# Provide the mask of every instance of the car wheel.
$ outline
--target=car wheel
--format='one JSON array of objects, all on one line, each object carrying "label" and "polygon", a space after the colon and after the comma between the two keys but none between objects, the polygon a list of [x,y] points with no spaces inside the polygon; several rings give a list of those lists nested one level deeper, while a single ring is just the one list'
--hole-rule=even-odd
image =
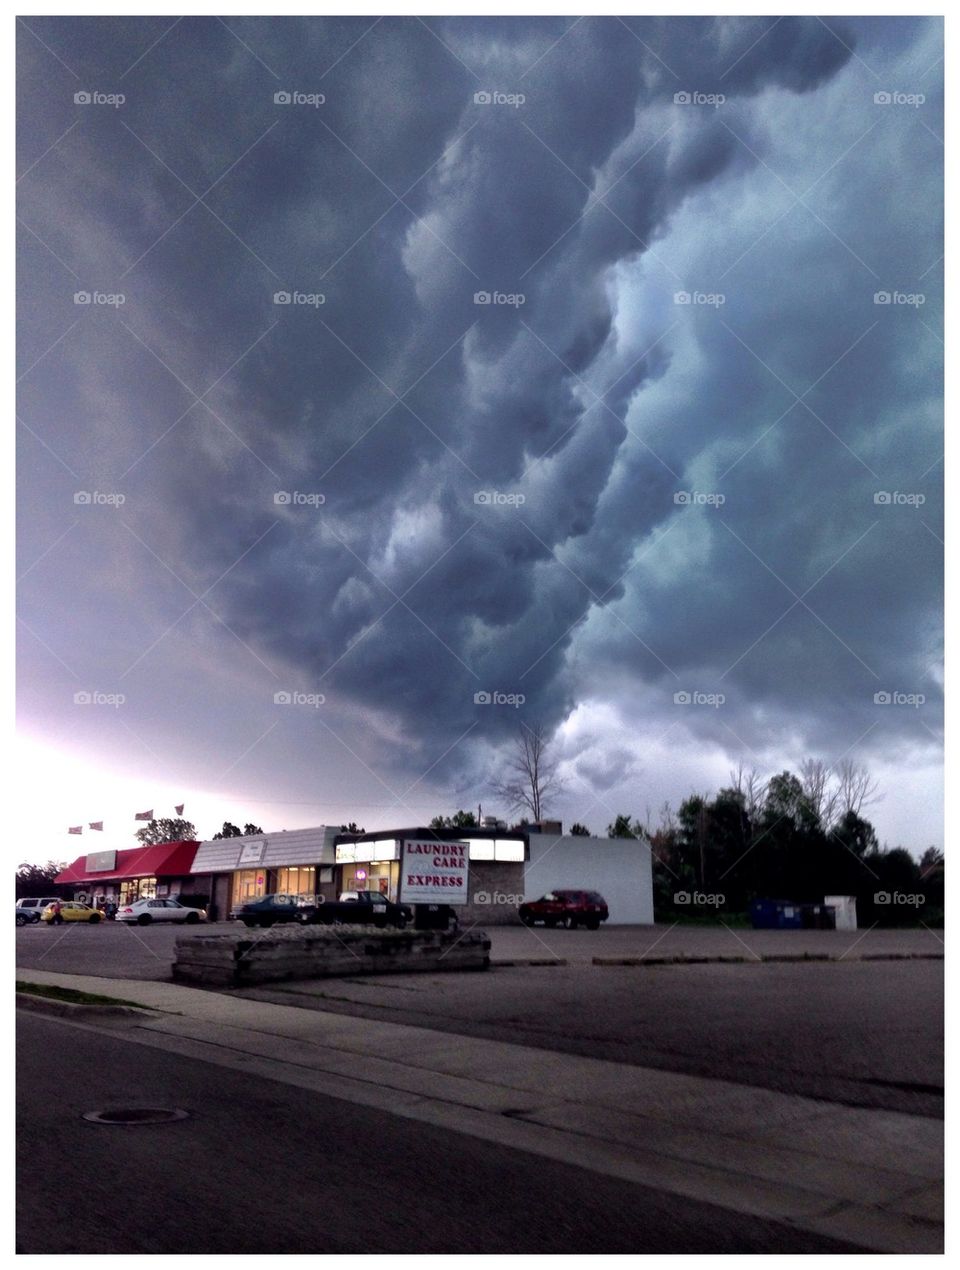
[{"label": "car wheel", "polygon": [[401,914],[395,921],[394,924],[397,929],[402,930],[407,926],[407,919],[405,915]]},{"label": "car wheel", "polygon": [[151,915],[143,913],[138,915],[136,920],[138,925],[143,926],[149,925],[152,920]]},{"label": "car wheel", "polygon": [[90,924],[97,924],[101,919],[99,913],[92,913],[88,919]]},{"label": "car wheel", "polygon": [[534,919],[531,915],[523,913],[525,914],[520,914],[520,923],[531,928],[534,924]]},{"label": "car wheel", "polygon": [[30,918],[24,914],[18,913],[16,915],[16,926],[22,926],[27,924],[30,922]]},{"label": "car wheel", "polygon": [[241,919],[245,927],[249,929],[254,928],[257,924],[257,919],[249,917],[245,917]]},{"label": "car wheel", "polygon": [[200,919],[198,914],[194,912],[187,914],[185,921],[186,924],[195,924],[199,923]]},{"label": "car wheel", "polygon": [[576,929],[578,922],[577,918],[573,916],[567,916],[564,920],[563,924],[567,930],[572,930]]}]

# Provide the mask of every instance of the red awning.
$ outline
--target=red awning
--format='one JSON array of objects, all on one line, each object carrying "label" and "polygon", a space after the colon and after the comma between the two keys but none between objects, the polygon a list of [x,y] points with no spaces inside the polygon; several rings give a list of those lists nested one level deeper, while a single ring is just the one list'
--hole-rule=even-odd
[{"label": "red awning", "polygon": [[190,875],[195,854],[199,843],[195,841],[182,841],[116,851],[115,869],[90,871],[86,868],[88,856],[81,856],[60,873],[53,881],[58,884],[86,883],[145,877],[176,877]]}]

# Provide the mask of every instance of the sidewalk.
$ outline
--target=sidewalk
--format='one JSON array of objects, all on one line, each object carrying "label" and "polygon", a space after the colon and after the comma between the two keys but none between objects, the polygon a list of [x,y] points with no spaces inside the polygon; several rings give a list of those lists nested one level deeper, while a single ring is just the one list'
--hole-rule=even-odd
[{"label": "sidewalk", "polygon": [[942,1250],[942,1122],[930,1119],[854,1108],[758,1088],[413,1027],[211,993],[166,983],[97,978],[23,969],[17,978],[125,998],[158,1012],[111,1025],[118,1036],[368,1106],[737,1211],[774,1219],[881,1252],[934,1252]]}]

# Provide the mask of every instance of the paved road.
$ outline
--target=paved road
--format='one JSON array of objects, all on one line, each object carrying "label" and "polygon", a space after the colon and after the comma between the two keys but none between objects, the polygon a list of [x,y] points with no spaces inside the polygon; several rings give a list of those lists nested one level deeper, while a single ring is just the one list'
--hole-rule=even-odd
[{"label": "paved road", "polygon": [[[753,1218],[335,1099],[127,1042],[119,1036],[22,1013],[18,1019],[18,1251],[25,1253],[641,1253],[856,1252],[856,1248],[769,1221]],[[79,1118],[86,1110],[157,1105],[183,1107],[191,1118],[160,1128],[97,1127]]]}]

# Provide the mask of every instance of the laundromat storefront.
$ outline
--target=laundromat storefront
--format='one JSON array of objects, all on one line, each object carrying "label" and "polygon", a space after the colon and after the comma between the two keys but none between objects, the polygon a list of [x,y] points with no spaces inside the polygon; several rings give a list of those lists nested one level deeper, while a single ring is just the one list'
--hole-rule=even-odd
[{"label": "laundromat storefront", "polygon": [[190,891],[190,879],[198,846],[197,841],[182,841],[137,848],[94,852],[78,858],[53,879],[56,885],[71,885],[73,898],[92,903],[111,900],[122,906],[140,899],[171,897]]},{"label": "laundromat storefront", "polygon": [[404,895],[401,873],[405,844],[463,844],[468,851],[467,901],[458,905],[459,920],[470,923],[503,924],[517,920],[516,909],[524,892],[524,869],[529,850],[527,834],[521,831],[468,828],[436,829],[428,827],[407,827],[360,835],[339,835],[336,844],[336,891],[376,890],[401,903],[423,903],[422,896]]},{"label": "laundromat storefront", "polygon": [[202,842],[197,850],[193,871],[198,889],[208,894],[216,918],[221,920],[237,912],[241,906],[267,894],[278,893],[334,898],[334,843],[338,830],[324,826],[314,828],[243,836]]}]

